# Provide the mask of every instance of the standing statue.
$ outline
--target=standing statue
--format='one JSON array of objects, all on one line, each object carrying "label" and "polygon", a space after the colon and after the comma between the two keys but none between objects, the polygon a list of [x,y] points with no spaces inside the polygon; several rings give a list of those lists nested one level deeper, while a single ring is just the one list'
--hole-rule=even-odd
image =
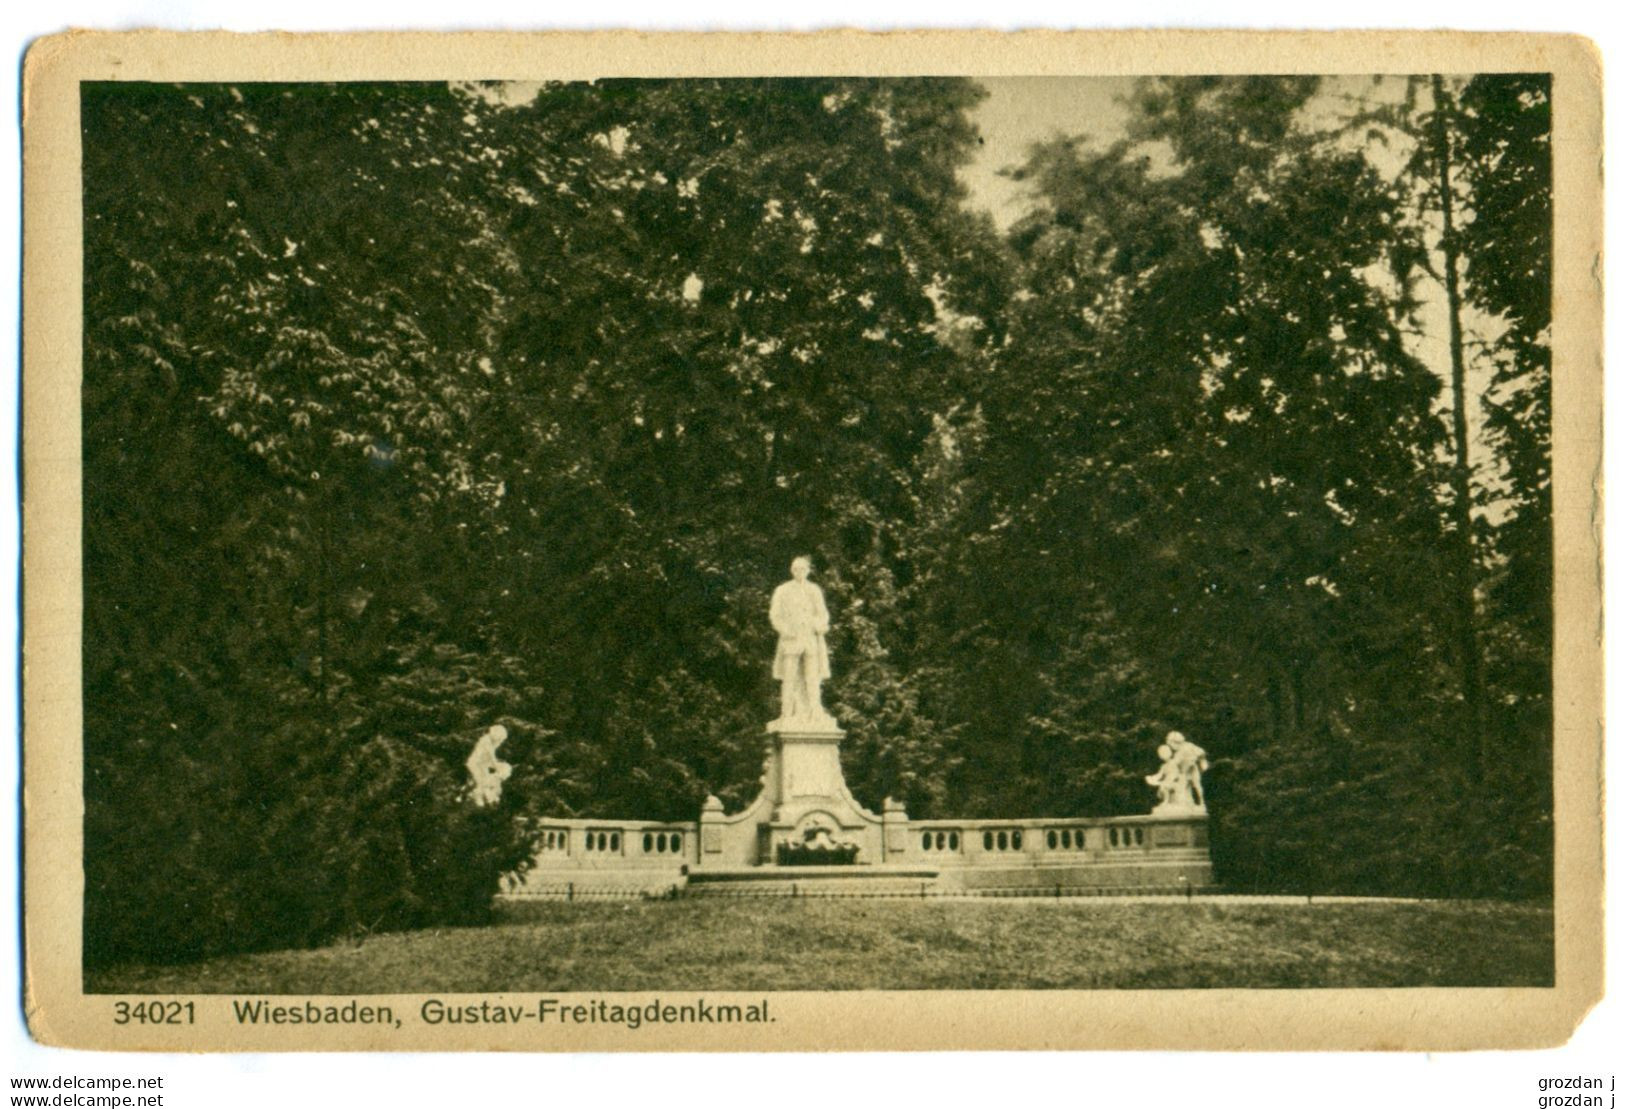
[{"label": "standing statue", "polygon": [[492,727],[478,740],[466,763],[472,782],[472,797],[475,805],[481,807],[496,804],[500,801],[504,782],[512,775],[513,766],[498,757],[497,750],[509,735],[505,726],[499,724]]},{"label": "standing statue", "polygon": [[1180,732],[1173,731],[1167,734],[1165,743],[1159,746],[1158,755],[1163,761],[1157,774],[1146,777],[1146,782],[1158,790],[1158,802],[1153,813],[1194,812],[1205,812],[1205,796],[1202,783],[1202,772],[1209,766],[1204,749],[1187,740]]},{"label": "standing statue", "polygon": [[778,586],[773,594],[770,607],[770,619],[779,637],[772,675],[781,682],[781,716],[768,727],[776,732],[797,727],[832,728],[836,725],[821,704],[821,683],[831,675],[825,638],[829,628],[829,616],[820,587],[807,580],[812,568],[810,557],[798,555],[791,564],[791,579]]}]

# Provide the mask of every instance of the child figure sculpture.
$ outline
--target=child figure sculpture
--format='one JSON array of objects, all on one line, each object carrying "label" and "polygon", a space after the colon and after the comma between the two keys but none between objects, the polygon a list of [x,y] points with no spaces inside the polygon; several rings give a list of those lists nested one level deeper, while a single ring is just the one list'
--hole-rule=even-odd
[{"label": "child figure sculpture", "polygon": [[1204,749],[1188,741],[1179,731],[1169,732],[1164,744],[1159,746],[1158,755],[1163,761],[1157,774],[1146,777],[1147,783],[1158,790],[1158,802],[1152,813],[1184,812],[1205,812],[1205,796],[1202,783],[1202,772],[1209,766]]}]

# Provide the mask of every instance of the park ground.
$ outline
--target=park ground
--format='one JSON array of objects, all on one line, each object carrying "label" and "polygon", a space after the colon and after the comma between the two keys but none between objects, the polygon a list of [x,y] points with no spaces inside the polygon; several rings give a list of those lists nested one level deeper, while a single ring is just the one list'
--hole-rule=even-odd
[{"label": "park ground", "polygon": [[1482,902],[1250,903],[1159,901],[1104,903],[1082,899],[1053,901],[700,900],[615,903],[536,902],[507,907],[494,925],[376,935],[311,950],[273,951],[171,966],[124,966],[87,971],[85,989],[97,993],[236,993],[535,992],[671,990],[1032,989],[1550,986],[1553,982],[1553,917],[1550,905]]}]

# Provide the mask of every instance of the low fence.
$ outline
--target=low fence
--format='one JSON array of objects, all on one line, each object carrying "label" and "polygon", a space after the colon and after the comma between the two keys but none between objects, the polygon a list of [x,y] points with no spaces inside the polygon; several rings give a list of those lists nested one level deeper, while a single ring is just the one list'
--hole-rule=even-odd
[{"label": "low fence", "polygon": [[[921,882],[916,888],[905,890],[894,887],[882,890],[820,888],[816,883],[791,883],[779,888],[752,885],[724,888],[707,886],[703,897],[708,900],[845,900],[940,901],[988,900],[1065,901],[1157,900],[1162,901],[1225,899],[1247,902],[1292,902],[1344,900],[1390,900],[1394,899],[1307,899],[1303,897],[1225,897],[1214,890],[1188,887],[1182,891],[1165,886],[1099,887],[997,887],[977,889],[947,889],[931,882]],[[527,902],[625,902],[675,899],[689,896],[689,890],[678,885],[657,890],[646,887],[577,886],[570,884],[545,886],[504,897],[505,904],[521,905]]]},{"label": "low fence", "polygon": [[[975,889],[955,889],[924,883],[918,890],[842,890],[822,889],[815,886],[785,890],[751,887],[723,890],[708,887],[704,895],[705,900],[754,900],[777,899],[822,900],[961,901],[976,900],[1071,901],[1132,900],[1153,899],[1167,901],[1187,900],[1197,897],[1212,899],[1213,891],[1198,892],[1194,886],[1183,892],[1166,887],[1054,887],[1042,890],[1032,887],[1002,887]],[[679,891],[678,897],[689,897],[688,891]]]},{"label": "low fence", "polygon": [[[951,890],[924,885],[916,892],[876,892],[820,890],[811,887],[784,891],[744,888],[721,891],[707,889],[706,900],[763,900],[767,899],[937,901],[1014,900],[1033,902],[1082,901],[1097,903],[1127,903],[1148,901],[1238,905],[1334,906],[1348,904],[1422,904],[1443,902],[1455,905],[1501,904],[1492,900],[1378,896],[1224,893],[1217,888],[1188,888],[1182,891],[1160,886],[1112,887],[1057,887],[1047,892],[1028,887]],[[680,886],[657,891],[647,888],[579,887],[558,886],[503,899],[507,915],[522,915],[522,905],[532,902],[624,902],[677,899],[686,893]]]},{"label": "low fence", "polygon": [[659,900],[673,898],[681,892],[678,882],[659,885],[611,885],[586,882],[551,882],[534,886],[521,886],[503,893],[500,898],[506,903],[521,903],[529,901],[562,901],[566,902]]}]

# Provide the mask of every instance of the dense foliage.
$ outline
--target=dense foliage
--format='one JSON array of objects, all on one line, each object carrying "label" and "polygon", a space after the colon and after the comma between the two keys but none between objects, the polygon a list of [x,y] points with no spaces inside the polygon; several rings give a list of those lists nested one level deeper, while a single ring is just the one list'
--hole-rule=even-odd
[{"label": "dense foliage", "polygon": [[[708,792],[735,806],[753,795],[773,696],[765,599],[795,552],[811,552],[836,617],[829,705],[849,730],[846,774],[861,799],[901,798],[915,815],[1095,815],[1143,810],[1157,732],[1178,725],[1211,752],[1217,857],[1231,885],[1537,893],[1550,875],[1549,123],[1543,78],[1467,81],[1453,101],[1466,295],[1486,322],[1492,359],[1473,612],[1484,657],[1488,734],[1463,737],[1446,421],[1439,377],[1410,336],[1435,237],[1423,193],[1340,130],[1310,127],[1313,79],[1148,82],[1129,139],[1107,150],[1061,139],[1032,152],[1030,210],[1005,235],[968,206],[956,173],[975,145],[968,80],[608,81],[537,88],[424,85],[88,85],[84,91],[84,644],[87,958],[178,957],[482,916],[496,875],[523,862],[527,820],[544,811],[690,819]],[[479,732],[500,721],[515,771],[499,807],[474,808],[461,765]],[[1494,755],[1494,774],[1460,777],[1463,743]]]}]

